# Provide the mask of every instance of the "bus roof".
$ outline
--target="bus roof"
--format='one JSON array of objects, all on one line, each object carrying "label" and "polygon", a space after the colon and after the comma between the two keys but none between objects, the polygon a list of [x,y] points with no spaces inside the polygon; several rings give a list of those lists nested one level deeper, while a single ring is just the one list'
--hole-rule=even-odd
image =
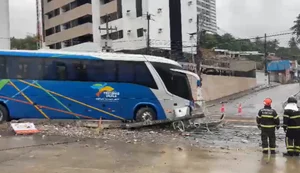
[{"label": "bus roof", "polygon": [[99,52],[95,53],[87,52],[72,52],[56,50],[50,50],[46,49],[48,50],[0,50],[0,56],[13,56],[32,57],[47,58],[51,58],[82,59],[88,59],[93,60],[97,59],[104,60],[109,60],[130,61],[143,61],[158,62],[170,64],[178,66],[182,67],[181,66],[181,65],[175,61],[166,58],[154,56],[146,55],[131,54],[115,53],[109,53]]}]

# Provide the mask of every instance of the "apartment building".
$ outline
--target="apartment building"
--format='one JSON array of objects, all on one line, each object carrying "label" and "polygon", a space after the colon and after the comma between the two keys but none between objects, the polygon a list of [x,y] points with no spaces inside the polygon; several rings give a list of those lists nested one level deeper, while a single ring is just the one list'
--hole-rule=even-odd
[{"label": "apartment building", "polygon": [[111,28],[108,37],[111,41],[112,48],[115,50],[131,50],[142,49],[147,46],[147,38],[148,30],[147,13],[151,14],[151,19],[149,23],[149,31],[151,47],[162,49],[169,49],[189,52],[194,51],[194,45],[196,44],[197,18],[197,0],[42,0],[44,37],[47,46],[53,49],[58,49],[75,45],[87,42],[94,42],[103,47],[107,37],[107,33],[105,29],[108,22],[108,28]]},{"label": "apartment building", "polygon": [[217,29],[216,14],[216,0],[197,0],[197,6],[198,4],[197,10],[198,14],[200,14],[202,18],[201,22],[202,24],[202,29],[209,32],[213,33],[217,33]]}]

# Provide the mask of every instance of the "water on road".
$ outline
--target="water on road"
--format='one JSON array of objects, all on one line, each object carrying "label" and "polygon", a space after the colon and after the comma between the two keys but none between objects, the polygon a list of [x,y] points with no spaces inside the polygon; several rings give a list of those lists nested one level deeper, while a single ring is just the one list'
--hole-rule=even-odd
[{"label": "water on road", "polygon": [[[264,156],[260,153],[252,151],[208,149],[204,150],[191,147],[183,147],[179,148],[162,145],[156,145],[152,144],[144,145],[126,144],[118,142],[110,142],[106,143],[99,140],[89,140],[84,142],[74,143],[66,145],[55,145],[40,147],[13,149],[0,151],[0,167],[1,173],[60,173],[80,173],[84,172],[95,173],[106,173],[110,172],[135,173],[192,173],[251,173],[298,173],[300,168],[300,158],[285,158],[280,155],[273,157]],[[18,142],[22,143],[23,139],[28,144],[28,140],[32,140],[34,144],[43,143],[48,139],[37,138],[14,137],[12,138],[5,138],[9,141],[14,141],[18,138]],[[10,142],[4,143],[1,139],[0,144],[1,148],[9,148]]]}]

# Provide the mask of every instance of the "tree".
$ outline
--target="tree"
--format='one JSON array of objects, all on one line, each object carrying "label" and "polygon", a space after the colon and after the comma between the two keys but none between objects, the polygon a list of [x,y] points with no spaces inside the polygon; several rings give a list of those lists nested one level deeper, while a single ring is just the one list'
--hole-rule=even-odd
[{"label": "tree", "polygon": [[293,33],[296,37],[297,43],[299,43],[300,41],[299,37],[300,39],[300,13],[297,17],[297,18],[294,22],[294,26],[291,27],[291,29],[293,32]]},{"label": "tree", "polygon": [[290,48],[292,49],[297,48],[297,42],[295,37],[292,37],[289,41],[288,43]]},{"label": "tree", "polygon": [[35,36],[30,36],[28,35],[24,38],[18,38],[12,37],[11,40],[11,47],[12,49],[27,50],[36,50],[37,48],[37,37]]}]

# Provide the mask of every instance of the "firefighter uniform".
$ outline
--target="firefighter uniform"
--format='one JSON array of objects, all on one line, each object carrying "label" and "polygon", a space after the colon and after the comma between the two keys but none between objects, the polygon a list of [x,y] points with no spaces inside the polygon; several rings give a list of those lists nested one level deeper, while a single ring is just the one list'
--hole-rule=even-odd
[{"label": "firefighter uniform", "polygon": [[297,107],[297,102],[296,98],[292,97],[291,96],[288,100],[288,102],[284,110],[283,127],[286,133],[286,139],[287,155],[292,156],[299,156],[300,150],[300,110],[298,106]]},{"label": "firefighter uniform", "polygon": [[271,108],[271,104],[272,100],[271,99],[267,99],[264,101],[265,105],[264,108],[259,110],[258,115],[256,119],[258,127],[261,131],[261,136],[263,152],[265,154],[267,154],[270,149],[272,155],[276,153],[276,141],[275,128],[279,129],[280,122],[279,117],[277,113],[274,109]]}]

